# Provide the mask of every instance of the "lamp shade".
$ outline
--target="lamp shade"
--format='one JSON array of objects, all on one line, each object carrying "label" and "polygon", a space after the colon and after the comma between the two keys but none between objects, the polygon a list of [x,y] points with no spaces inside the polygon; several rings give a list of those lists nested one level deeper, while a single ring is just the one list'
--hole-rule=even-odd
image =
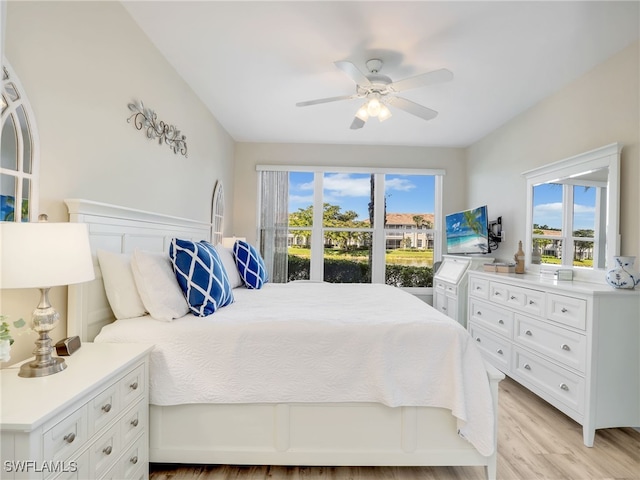
[{"label": "lamp shade", "polygon": [[85,224],[40,222],[26,223],[2,222],[0,226],[0,289],[41,288],[79,283],[94,279],[94,272],[87,227]]}]

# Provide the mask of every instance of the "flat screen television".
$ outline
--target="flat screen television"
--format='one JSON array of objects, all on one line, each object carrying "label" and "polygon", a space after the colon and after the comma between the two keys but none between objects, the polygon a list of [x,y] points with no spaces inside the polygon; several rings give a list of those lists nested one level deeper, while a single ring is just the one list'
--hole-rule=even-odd
[{"label": "flat screen television", "polygon": [[489,229],[486,205],[475,208],[454,213],[445,216],[446,230],[446,249],[448,254],[485,254],[490,252],[489,237]]}]

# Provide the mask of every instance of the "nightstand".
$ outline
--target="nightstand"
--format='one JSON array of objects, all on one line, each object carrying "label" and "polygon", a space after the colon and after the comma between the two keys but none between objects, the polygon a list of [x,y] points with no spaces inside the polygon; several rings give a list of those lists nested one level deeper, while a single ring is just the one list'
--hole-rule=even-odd
[{"label": "nightstand", "polygon": [[136,344],[101,344],[85,343],[73,356],[65,357],[68,367],[63,371],[49,376],[34,378],[18,378],[18,367],[1,369],[0,412],[1,454],[2,462],[0,476],[4,479],[148,479],[148,356],[153,346]]}]

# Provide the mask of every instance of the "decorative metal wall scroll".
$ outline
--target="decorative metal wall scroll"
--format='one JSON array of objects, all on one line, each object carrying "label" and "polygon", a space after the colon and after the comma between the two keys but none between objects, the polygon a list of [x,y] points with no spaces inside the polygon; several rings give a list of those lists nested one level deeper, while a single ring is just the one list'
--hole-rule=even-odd
[{"label": "decorative metal wall scroll", "polygon": [[133,119],[133,125],[139,130],[145,129],[146,135],[149,139],[153,139],[157,138],[160,144],[165,143],[177,154],[179,153],[187,157],[187,151],[186,136],[181,134],[177,127],[157,120],[157,114],[152,110],[144,106],[142,101],[128,104],[128,107],[133,113],[127,120],[130,124]]}]

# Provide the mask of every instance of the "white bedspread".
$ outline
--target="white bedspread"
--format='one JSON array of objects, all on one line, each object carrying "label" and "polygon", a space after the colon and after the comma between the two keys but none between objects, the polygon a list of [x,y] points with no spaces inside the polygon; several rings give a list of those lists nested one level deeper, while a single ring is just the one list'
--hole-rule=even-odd
[{"label": "white bedspread", "polygon": [[480,353],[463,327],[410,294],[392,286],[293,282],[286,284],[266,284],[262,290],[234,289],[235,302],[204,319],[189,315],[171,322],[161,322],[148,317],[120,320],[103,328],[95,342],[138,342],[156,344],[151,356],[150,401],[156,405],[200,403],[378,402],[389,406],[427,406],[448,408],[458,420],[460,434],[469,440],[482,455],[491,455],[494,443],[494,416],[488,380]]}]

